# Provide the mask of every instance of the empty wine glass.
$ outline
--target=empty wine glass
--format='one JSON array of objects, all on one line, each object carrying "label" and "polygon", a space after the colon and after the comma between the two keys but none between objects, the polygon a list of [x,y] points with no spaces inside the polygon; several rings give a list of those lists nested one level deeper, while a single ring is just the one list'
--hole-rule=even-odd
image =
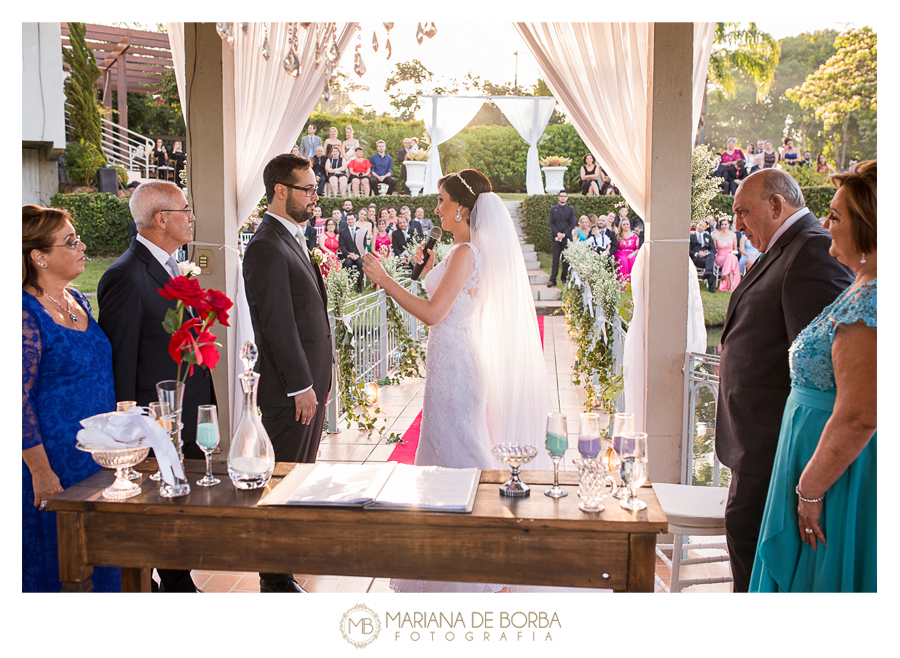
[{"label": "empty wine glass", "polygon": [[636,490],[646,482],[648,475],[647,444],[647,433],[633,432],[623,434],[619,451],[619,474],[628,489],[628,497],[620,502],[621,507],[628,510],[635,511],[646,509],[647,505],[636,497]]},{"label": "empty wine glass", "polygon": [[593,459],[599,454],[601,441],[600,418],[599,414],[595,413],[580,413],[580,420],[578,449],[582,457]]},{"label": "empty wine glass", "polygon": [[568,492],[559,486],[558,479],[559,463],[568,447],[567,434],[567,423],[565,414],[557,412],[550,412],[547,419],[545,446],[551,458],[554,468],[554,482],[552,487],[544,492],[547,497],[559,498],[567,496]]},{"label": "empty wine glass", "polygon": [[[616,413],[613,417],[609,446],[607,448],[605,462],[610,471],[614,473],[618,471],[619,464],[618,453],[621,447],[621,440],[624,435],[635,431],[634,415],[630,413]],[[627,488],[623,483],[613,492],[612,497],[619,499],[625,499],[628,494]]]},{"label": "empty wine glass", "polygon": [[[135,401],[119,401],[116,405],[116,412],[125,412],[137,405]],[[141,476],[131,465],[123,469],[124,477],[130,480],[139,480]]]},{"label": "empty wine glass", "polygon": [[[166,422],[163,418],[159,402],[150,402],[148,406],[150,417],[155,420],[168,432],[168,427]],[[150,476],[150,479],[154,481],[161,481],[162,477],[159,467],[156,472]]]},{"label": "empty wine glass", "polygon": [[206,462],[206,475],[196,482],[197,485],[207,487],[219,484],[220,480],[214,477],[211,470],[211,462],[212,454],[218,445],[220,440],[216,405],[199,405],[198,410],[198,417],[196,443],[205,454]]}]

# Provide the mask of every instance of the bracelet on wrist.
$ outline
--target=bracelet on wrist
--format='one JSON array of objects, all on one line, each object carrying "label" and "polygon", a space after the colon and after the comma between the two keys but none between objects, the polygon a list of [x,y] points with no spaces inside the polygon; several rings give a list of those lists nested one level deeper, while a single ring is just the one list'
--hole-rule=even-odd
[{"label": "bracelet on wrist", "polygon": [[799,498],[802,502],[811,503],[816,503],[823,502],[824,498],[824,493],[821,497],[812,499],[805,498],[801,493],[799,488],[799,484],[795,487],[795,491]]}]

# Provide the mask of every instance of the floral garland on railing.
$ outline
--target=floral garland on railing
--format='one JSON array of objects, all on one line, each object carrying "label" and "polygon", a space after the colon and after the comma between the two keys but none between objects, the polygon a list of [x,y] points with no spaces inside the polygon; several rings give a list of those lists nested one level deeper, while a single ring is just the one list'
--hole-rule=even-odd
[{"label": "floral garland on railing", "polygon": [[[616,412],[616,400],[623,388],[624,382],[621,373],[617,372],[613,348],[613,321],[620,312],[624,296],[618,276],[618,266],[613,259],[599,255],[585,242],[571,243],[563,253],[571,269],[587,287],[591,294],[590,304],[586,307],[582,286],[569,286],[564,310],[570,335],[577,347],[576,359],[573,369],[573,383],[578,386],[583,382],[585,393],[585,411],[601,407],[609,416]],[[595,299],[603,314],[602,318],[594,317],[592,310]],[[595,336],[595,325],[599,320],[605,324],[600,329],[599,336]],[[595,387],[591,378],[596,374],[599,382]]]},{"label": "floral garland on railing", "polygon": [[[376,427],[376,416],[383,413],[379,406],[371,405],[365,394],[366,385],[358,381],[354,360],[354,334],[349,322],[344,313],[345,307],[353,295],[358,274],[355,270],[342,268],[338,262],[337,265],[322,269],[325,281],[329,304],[336,320],[335,329],[336,358],[338,366],[338,385],[346,416],[347,428],[351,427],[351,422],[356,422],[359,429],[368,431],[369,435],[376,430],[381,434],[386,426]],[[313,252],[314,261],[322,268],[324,258],[316,248]]]}]

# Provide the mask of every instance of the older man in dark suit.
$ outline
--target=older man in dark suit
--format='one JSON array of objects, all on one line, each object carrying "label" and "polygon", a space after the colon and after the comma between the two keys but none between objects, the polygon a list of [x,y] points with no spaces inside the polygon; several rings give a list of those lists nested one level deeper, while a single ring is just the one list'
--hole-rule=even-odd
[{"label": "older man in dark suit", "polygon": [[697,231],[692,229],[690,236],[690,242],[689,249],[690,257],[695,266],[704,269],[709,292],[716,293],[714,269],[716,250],[710,232],[706,230],[701,230]]},{"label": "older man in dark suit", "polygon": [[[175,379],[177,366],[168,354],[170,336],[162,326],[167,311],[176,307],[176,301],[163,298],[158,290],[179,274],[175,254],[184,245],[192,240],[194,216],[180,188],[171,182],[151,181],[137,187],[128,203],[138,232],[127,251],[106,270],[98,283],[99,324],[112,344],[114,384],[117,401],[136,401],[140,407],[158,399],[155,387],[158,381]],[[197,407],[216,402],[208,368],[196,368],[186,380],[182,412],[184,456],[201,460],[205,456],[196,443]],[[197,591],[188,570],[159,570],[161,590],[168,592]]]},{"label": "older man in dark suit", "polygon": [[362,265],[363,265],[362,256],[365,252],[365,247],[360,245],[364,245],[365,233],[365,227],[359,228],[356,224],[356,216],[351,212],[346,214],[346,226],[339,231],[339,248],[343,267],[356,269],[357,275],[356,293],[361,293],[364,279]]},{"label": "older man in dark suit", "polygon": [[[325,406],[331,390],[333,361],[325,285],[318,266],[311,259],[299,224],[313,217],[317,199],[315,175],[307,158],[287,154],[277,156],[267,164],[263,174],[268,205],[268,211],[247,247],[243,260],[243,272],[251,320],[260,355],[256,367],[260,374],[258,401],[264,426],[272,441],[277,461],[314,463],[324,422]],[[291,575],[260,573],[260,590],[266,592],[304,592]]]},{"label": "older man in dark suit", "polygon": [[736,230],[742,231],[762,255],[731,295],[723,330],[719,396],[716,420],[716,452],[721,462],[733,470],[725,516],[726,537],[736,592],[747,592],[785,404],[790,391],[789,349],[796,336],[854,280],[851,273],[828,253],[832,238],[806,206],[801,190],[791,176],[778,169],[763,169],[747,177],[738,187],[733,205]]}]

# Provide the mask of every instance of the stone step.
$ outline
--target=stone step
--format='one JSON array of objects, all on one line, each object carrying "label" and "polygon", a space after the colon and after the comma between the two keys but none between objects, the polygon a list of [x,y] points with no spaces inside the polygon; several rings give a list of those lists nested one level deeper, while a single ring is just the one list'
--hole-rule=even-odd
[{"label": "stone step", "polygon": [[534,252],[524,252],[523,250],[523,257],[526,262],[531,261],[537,261],[539,260],[537,254]]},{"label": "stone step", "polygon": [[561,300],[537,300],[535,303],[535,308],[536,314],[546,316],[555,314],[561,311],[563,304]]},{"label": "stone step", "polygon": [[535,253],[534,246],[534,245],[528,243],[522,242],[521,244],[521,248],[523,252],[523,253],[527,254],[531,253]]},{"label": "stone step", "polygon": [[559,300],[561,297],[561,291],[557,287],[549,288],[544,284],[540,285],[531,285],[533,300],[538,301]]},{"label": "stone step", "polygon": [[529,283],[534,286],[535,285],[545,285],[550,281],[550,276],[542,271],[538,270],[536,271],[529,271]]},{"label": "stone step", "polygon": [[540,261],[536,260],[526,260],[525,262],[526,270],[532,271],[533,270],[540,270]]}]

